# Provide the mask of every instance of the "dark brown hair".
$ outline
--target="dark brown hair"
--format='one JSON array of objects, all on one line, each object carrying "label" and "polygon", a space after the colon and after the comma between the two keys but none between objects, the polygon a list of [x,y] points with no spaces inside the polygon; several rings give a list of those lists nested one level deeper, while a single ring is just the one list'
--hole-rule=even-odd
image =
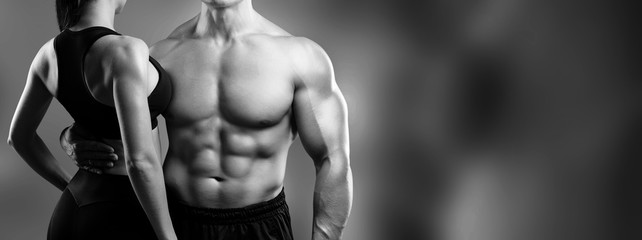
[{"label": "dark brown hair", "polygon": [[56,0],[56,7],[57,19],[60,31],[64,31],[63,30],[73,26],[78,23],[81,14],[83,9],[87,2],[92,0]]}]

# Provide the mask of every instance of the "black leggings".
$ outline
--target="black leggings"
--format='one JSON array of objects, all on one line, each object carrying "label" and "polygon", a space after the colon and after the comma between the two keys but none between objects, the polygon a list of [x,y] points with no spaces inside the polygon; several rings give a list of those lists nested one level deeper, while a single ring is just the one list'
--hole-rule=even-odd
[{"label": "black leggings", "polygon": [[49,225],[48,240],[83,240],[90,239],[94,240],[111,239],[157,239],[145,214],[136,197],[128,177],[116,175],[98,175],[83,170],[79,170],[64,191],[55,209]]}]

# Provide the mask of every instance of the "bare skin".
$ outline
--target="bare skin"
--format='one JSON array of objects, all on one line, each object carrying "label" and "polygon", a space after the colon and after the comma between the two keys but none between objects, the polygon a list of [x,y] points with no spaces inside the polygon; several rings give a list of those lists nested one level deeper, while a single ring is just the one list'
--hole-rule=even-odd
[{"label": "bare skin", "polygon": [[[331,62],[322,48],[308,39],[290,35],[255,12],[249,0],[230,1],[203,1],[201,13],[179,27],[166,39],[154,45],[150,52],[164,67],[173,79],[174,94],[165,119],[168,127],[169,147],[164,166],[166,184],[170,195],[192,206],[214,208],[229,208],[242,207],[274,198],[282,190],[288,151],[297,134],[314,162],[317,172],[314,194],[314,216],[313,239],[340,239],[350,211],[352,199],[352,177],[349,162],[349,144],[346,103],[335,81]],[[63,141],[69,152],[75,152]],[[75,146],[81,146],[83,142],[78,140]],[[64,134],[62,140],[67,139],[69,134]]]},{"label": "bare skin", "polygon": [[[159,239],[176,239],[168,209],[158,142],[158,131],[150,129],[151,122],[147,98],[158,82],[160,76],[148,60],[149,52],[146,44],[141,40],[127,36],[108,35],[97,40],[87,52],[84,70],[88,89],[95,99],[107,105],[115,107],[118,117],[122,141],[102,139],[114,148],[107,150],[109,158],[116,159],[115,152],[126,160],[106,164],[109,168],[103,171],[108,174],[121,175],[129,175],[137,196],[150,221]],[[71,178],[55,160],[36,132],[37,128],[57,90],[59,85],[57,58],[52,39],[43,46],[34,59],[28,77],[26,86],[11,124],[9,142],[27,163],[42,176],[61,190],[65,189]],[[98,0],[87,3],[78,23],[68,30],[77,32],[90,27],[99,26],[113,29],[114,17],[125,6],[126,0]]]}]

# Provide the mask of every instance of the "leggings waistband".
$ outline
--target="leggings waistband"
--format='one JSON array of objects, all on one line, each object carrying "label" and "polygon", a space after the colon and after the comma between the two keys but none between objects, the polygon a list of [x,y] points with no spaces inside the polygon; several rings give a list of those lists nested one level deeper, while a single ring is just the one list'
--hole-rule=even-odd
[{"label": "leggings waistband", "polygon": [[254,222],[273,217],[274,216],[288,211],[285,196],[283,188],[280,193],[273,199],[266,201],[239,208],[209,208],[195,207],[184,204],[174,200],[170,200],[170,211],[172,215],[172,218],[178,218],[210,223],[213,224],[236,224]]},{"label": "leggings waistband", "polygon": [[128,176],[104,174],[100,175],[96,174],[80,169],[74,176],[67,187],[70,191],[79,206],[81,206],[97,202],[106,201],[121,201],[139,203],[129,180]]}]

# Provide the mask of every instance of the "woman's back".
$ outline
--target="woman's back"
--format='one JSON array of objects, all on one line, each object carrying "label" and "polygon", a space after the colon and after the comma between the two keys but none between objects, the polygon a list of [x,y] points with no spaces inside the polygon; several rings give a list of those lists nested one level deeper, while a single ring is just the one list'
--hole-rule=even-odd
[{"label": "woman's back", "polygon": [[[124,55],[140,53],[147,54],[147,47],[141,40],[122,35],[108,28],[96,26],[76,30],[66,29],[42,47],[36,58],[32,67],[33,73],[38,74],[50,93],[61,103],[73,118],[78,129],[86,130],[87,136],[91,136],[105,142],[114,147],[119,155],[119,159],[124,159],[119,124],[114,102],[113,86],[114,82],[114,72],[119,70],[117,64],[134,64],[130,62],[114,61],[118,58],[122,59]],[[157,126],[157,116],[163,112],[171,99],[171,84],[167,75],[162,68],[154,59],[150,58],[146,66],[140,66],[147,69],[147,91],[152,129]],[[115,166],[106,173],[126,175],[124,161],[117,161]]]},{"label": "woman's back", "polygon": [[[62,32],[54,39],[53,46],[57,58],[58,78],[49,80],[57,81],[57,85],[53,83],[47,85],[56,86],[54,95],[73,117],[77,124],[88,130],[92,135],[107,139],[120,139],[120,133],[117,115],[114,107],[113,86],[113,73],[118,70],[114,61],[115,55],[139,51],[147,52],[147,46],[137,39],[121,35],[109,28],[94,26],[75,31],[67,29]],[[161,67],[152,59],[145,67],[149,69],[147,79],[148,87],[147,91],[153,128],[157,125],[156,118],[165,108],[170,99],[171,87],[166,79],[160,79],[166,76]]]}]

